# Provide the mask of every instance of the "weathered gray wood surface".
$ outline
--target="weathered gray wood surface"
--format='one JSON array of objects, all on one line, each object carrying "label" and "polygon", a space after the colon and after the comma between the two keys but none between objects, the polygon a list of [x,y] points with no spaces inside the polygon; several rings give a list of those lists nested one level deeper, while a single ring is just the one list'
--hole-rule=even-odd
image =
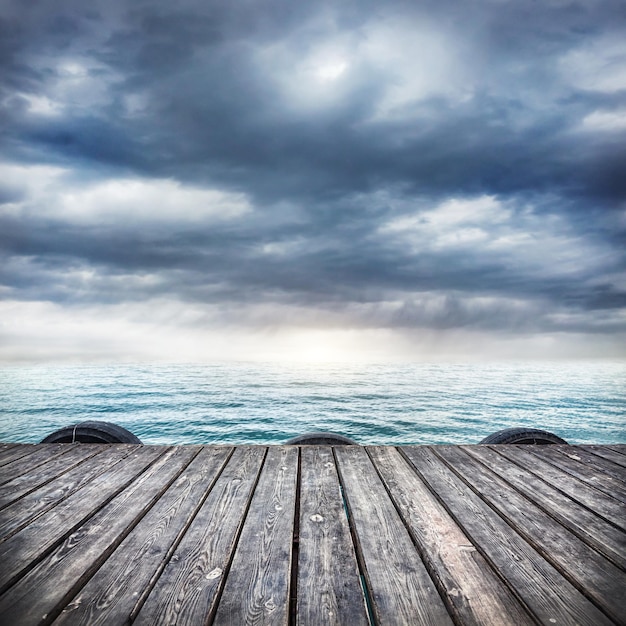
[{"label": "weathered gray wood surface", "polygon": [[216,614],[215,624],[233,624],[260,623],[281,625],[288,623],[291,574],[291,563],[298,466],[298,449],[291,446],[269,448],[269,450],[239,540]]},{"label": "weathered gray wood surface", "polygon": [[595,464],[585,464],[581,462],[582,458],[574,451],[570,451],[566,453],[560,450],[553,451],[547,450],[534,453],[563,471],[573,476],[579,480],[623,502],[626,502],[626,486],[622,480],[613,476],[602,469],[595,466]]},{"label": "weathered gray wood surface", "polygon": [[[32,444],[25,444],[21,445],[9,445],[0,452],[0,476],[8,476],[12,475],[5,472],[11,470],[4,470],[3,466],[7,465],[15,460],[22,458],[34,452],[37,448],[37,446]],[[50,453],[50,451],[46,451],[46,455]]]},{"label": "weathered gray wood surface", "polygon": [[501,446],[500,453],[510,460],[527,468],[533,473],[574,500],[600,515],[623,530],[626,530],[626,508],[624,504],[602,491],[582,481],[545,460],[531,451],[527,450],[528,446]]},{"label": "weathered gray wood surface", "polygon": [[138,524],[71,602],[65,608],[55,623],[88,626],[125,623],[129,616],[133,616],[150,589],[152,581],[159,575],[203,502],[232,451],[227,448],[203,448],[157,503]]},{"label": "weathered gray wood surface", "polygon": [[213,616],[230,566],[239,531],[246,514],[266,452],[265,448],[236,448],[236,450],[167,564],[137,615],[134,623],[146,625],[161,624],[201,624]]},{"label": "weathered gray wood surface", "polygon": [[264,447],[91,445],[87,444],[0,445],[0,624],[84,624],[428,624],[437,625],[626,624],[623,590],[626,586],[626,446],[550,446]]},{"label": "weathered gray wood surface", "polygon": [[460,529],[452,516],[394,448],[388,447],[370,448],[370,454],[386,485],[395,504],[405,520],[434,580],[439,583],[440,591],[451,611],[463,624],[488,625],[498,626],[505,622],[521,625],[534,623],[512,592],[496,575],[482,555],[478,552],[467,535]]},{"label": "weathered gray wood surface", "polygon": [[80,588],[85,580],[89,578],[108,557],[136,523],[137,518],[145,514],[189,462],[192,451],[174,447],[164,454],[124,490],[111,500],[79,528],[71,534],[54,550],[11,587],[11,594],[0,597],[0,613],[7,622],[16,626],[36,623],[43,614],[51,618],[60,613],[70,599],[76,595],[76,587]]},{"label": "weathered gray wood surface", "polygon": [[365,449],[359,446],[342,446],[335,449],[349,512],[353,522],[357,551],[361,558],[365,578],[371,591],[371,602],[376,622],[383,624],[452,624],[441,598],[403,522],[390,499]]},{"label": "weathered gray wood surface", "polygon": [[367,609],[360,580],[359,570],[332,449],[327,447],[309,446],[301,448],[301,471],[297,585],[297,624],[351,624],[359,626],[368,624]]},{"label": "weathered gray wood surface", "polygon": [[618,529],[587,508],[579,506],[576,502],[529,471],[511,463],[496,451],[485,446],[467,446],[462,450],[486,465],[504,479],[522,494],[553,517],[564,527],[570,530],[597,550],[602,553],[622,569],[626,571],[626,533]]},{"label": "weathered gray wood surface", "polygon": [[613,447],[603,446],[588,445],[586,446],[581,446],[576,448],[588,451],[595,455],[611,461],[622,467],[626,467],[626,448],[621,452]]},{"label": "weathered gray wood surface", "polygon": [[496,474],[483,465],[476,463],[458,447],[439,446],[436,453],[461,477],[471,476],[471,482],[490,506],[513,526],[518,529],[520,534],[557,569],[580,590],[584,590],[596,603],[615,619],[619,619],[623,605],[621,594],[626,587],[626,573],[609,561],[518,492]]},{"label": "weathered gray wood surface", "polygon": [[[52,454],[46,454],[41,463],[39,456],[34,453],[11,464],[11,473],[6,472],[6,480],[0,486],[0,509],[4,507],[53,480],[58,476],[67,472],[77,465],[103,451],[99,451],[93,447],[85,447],[78,444],[57,444],[61,449]],[[41,453],[47,453],[47,449],[42,449]]]},{"label": "weathered gray wood surface", "polygon": [[[487,503],[472,487],[470,475],[464,480],[449,468],[431,448],[410,448],[402,450],[425,481],[440,497],[446,507],[472,540],[473,545],[482,552],[502,578],[508,582],[541,623],[592,624],[608,624],[613,622],[577,589]],[[582,569],[585,564],[578,564]]]},{"label": "weathered gray wood surface", "polygon": [[[10,457],[5,464],[0,459],[0,484],[10,481],[13,477],[32,472],[35,467],[40,466],[62,455],[70,454],[78,449],[82,450],[79,444],[52,444],[49,446],[32,446],[30,453],[13,460]],[[16,449],[13,454],[19,454],[20,450]],[[91,455],[96,453],[92,450]]]}]

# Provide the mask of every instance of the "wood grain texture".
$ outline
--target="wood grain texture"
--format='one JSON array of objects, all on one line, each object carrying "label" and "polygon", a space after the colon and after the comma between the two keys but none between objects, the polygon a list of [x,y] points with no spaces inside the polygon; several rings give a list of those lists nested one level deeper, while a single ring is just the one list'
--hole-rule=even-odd
[{"label": "wood grain texture", "polygon": [[46,446],[35,446],[36,449],[28,454],[13,461],[9,465],[0,467],[0,485],[2,485],[32,471],[35,468],[65,453],[78,447],[78,445],[50,444],[50,447]]},{"label": "wood grain texture", "polygon": [[615,478],[606,472],[589,463],[584,464],[582,457],[569,447],[558,446],[558,449],[553,449],[553,446],[530,446],[531,452],[581,481],[624,503],[626,499],[626,486],[622,479]]},{"label": "wood grain texture", "polygon": [[181,626],[203,624],[212,618],[234,550],[239,530],[244,518],[265,454],[265,448],[259,447],[237,448],[156,583],[134,621],[136,625],[151,626],[157,624]]},{"label": "wood grain texture", "polygon": [[26,626],[32,624],[48,624],[58,615],[68,602],[99,567],[171,483],[183,470],[197,451],[182,447],[169,448],[161,457],[125,489],[109,502],[84,524],[65,539],[58,547],[11,587],[11,593],[0,596],[0,613],[7,622],[16,626]]},{"label": "wood grain texture", "polygon": [[413,543],[404,524],[398,514],[364,448],[357,446],[336,446],[335,451],[341,480],[362,563],[376,621],[380,624],[431,624],[452,625],[450,616]]},{"label": "wood grain texture", "polygon": [[[6,467],[13,462],[35,452],[38,447],[33,444],[22,444],[18,445],[10,445],[5,449],[0,452],[0,475],[4,475],[6,471],[10,472],[10,469]],[[7,474],[13,478],[14,474]]]},{"label": "wood grain texture", "polygon": [[499,515],[462,480],[437,457],[430,447],[402,447],[401,450],[429,486],[438,496],[448,511],[491,565],[516,593],[540,623],[594,626],[613,624],[610,619],[578,590],[553,566],[549,563]]},{"label": "wood grain texture", "polygon": [[623,503],[607,496],[606,494],[587,484],[529,451],[527,444],[519,446],[501,446],[498,451],[508,459],[527,469],[554,487],[593,511],[622,530],[626,529],[626,511]]},{"label": "wood grain texture", "polygon": [[626,444],[613,444],[606,446],[624,455],[626,455]]},{"label": "wood grain texture", "polygon": [[[0,539],[0,623],[10,625],[56,622],[60,625],[159,624],[367,624],[369,614],[376,624],[453,624],[457,626],[551,624],[626,624],[620,602],[626,582],[625,504],[616,498],[625,484],[624,446],[569,446],[538,450],[527,446],[288,447],[153,446],[69,444],[0,445],[0,506],[0,525],[6,532]],[[617,485],[618,489],[597,489],[597,483]]]},{"label": "wood grain texture", "polygon": [[[25,495],[41,487],[91,457],[103,451],[94,446],[83,446],[79,444],[57,444],[64,447],[58,453],[49,456],[48,460],[34,465],[29,464],[19,470],[15,468],[15,477],[0,486],[0,509],[19,499]],[[25,460],[31,459],[34,455],[30,455]]]},{"label": "wood grain texture", "polygon": [[436,454],[449,463],[461,477],[465,477],[480,493],[482,498],[497,511],[547,560],[617,622],[626,622],[626,613],[621,595],[626,586],[626,573],[593,549],[522,495],[496,474],[455,446],[437,446]]},{"label": "wood grain texture", "polygon": [[560,491],[527,470],[511,462],[499,453],[500,446],[463,446],[463,451],[485,464],[521,493],[543,509],[561,524],[622,568],[626,570],[626,534],[607,522]]},{"label": "wood grain texture", "polygon": [[129,623],[137,606],[141,604],[164,567],[171,552],[175,548],[206,497],[232,451],[231,448],[221,447],[217,448],[203,447],[183,473],[173,483],[106,561],[55,621],[55,625],[79,626],[92,626]]},{"label": "wood grain texture", "polygon": [[404,519],[429,568],[458,623],[475,626],[484,625],[500,626],[504,624],[528,625],[536,623],[510,590],[495,573],[467,536],[396,449],[389,447],[369,447],[368,452]]},{"label": "wood grain texture", "polygon": [[331,447],[303,446],[301,450],[301,467],[298,568],[297,577],[297,607],[296,622],[302,625],[317,624],[366,626],[369,622],[356,557]]},{"label": "wood grain texture", "polygon": [[590,452],[581,447],[577,447],[573,449],[562,449],[561,453],[576,459],[586,467],[591,467],[595,471],[601,472],[617,480],[622,487],[626,487],[626,468],[607,459]]},{"label": "wood grain texture", "polygon": [[609,460],[618,465],[626,469],[626,454],[623,454],[607,446],[584,445],[575,447],[580,448],[602,458]]},{"label": "wood grain texture", "polygon": [[129,449],[116,449],[112,450],[102,458],[96,457],[90,458],[63,475],[33,491],[19,500],[5,507],[0,513],[0,542],[4,541],[46,512],[52,509],[65,499],[124,458],[129,454]]},{"label": "wood grain texture", "polygon": [[219,603],[213,624],[228,626],[232,624],[287,625],[289,614],[291,564],[298,467],[298,448],[292,446],[270,447],[251,502]]},{"label": "wood grain texture", "polygon": [[[32,521],[24,528],[12,536],[0,545],[0,561],[3,565],[0,571],[0,592],[4,592],[8,586],[15,582],[35,563],[43,558],[61,542],[104,505],[119,493],[168,449],[148,446],[138,446],[125,457],[124,463],[116,463],[109,469],[99,474],[81,488]],[[129,450],[123,450],[125,455]],[[7,507],[6,512],[12,507]]]},{"label": "wood grain texture", "polygon": [[17,446],[21,444],[7,442],[4,442],[0,443],[0,456],[6,451],[11,448],[12,448]]}]

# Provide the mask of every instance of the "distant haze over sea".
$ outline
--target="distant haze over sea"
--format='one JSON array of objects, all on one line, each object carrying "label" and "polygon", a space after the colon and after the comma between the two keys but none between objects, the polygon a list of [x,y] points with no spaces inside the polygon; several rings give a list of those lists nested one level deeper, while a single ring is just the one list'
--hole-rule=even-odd
[{"label": "distant haze over sea", "polygon": [[287,365],[268,364],[160,365],[6,366],[0,369],[0,440],[7,442],[37,442],[57,428],[86,420],[105,420],[124,426],[147,444],[279,444],[300,433],[323,430],[348,436],[363,444],[474,444],[496,430],[522,425],[548,430],[573,443],[626,443],[626,362],[598,362],[457,364],[347,365],[343,364]]}]

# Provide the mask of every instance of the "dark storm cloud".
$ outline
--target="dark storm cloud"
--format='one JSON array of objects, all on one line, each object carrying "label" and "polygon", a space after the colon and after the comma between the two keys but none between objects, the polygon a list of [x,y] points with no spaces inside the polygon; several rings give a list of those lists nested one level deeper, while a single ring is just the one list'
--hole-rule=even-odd
[{"label": "dark storm cloud", "polygon": [[[283,41],[289,58],[307,54],[319,41],[364,25],[369,7],[340,9],[322,4],[316,12],[287,10],[288,4],[258,2],[245,5],[127,4],[103,17],[70,4],[52,14],[43,8],[29,20],[28,12],[15,9],[5,29],[21,34],[7,44],[9,87],[44,92],[54,68],[31,69],[28,62],[38,55],[84,55],[103,64],[93,71],[113,80],[108,90],[109,101],[83,111],[68,110],[68,115],[42,127],[28,120],[11,120],[22,136],[61,157],[111,162],[156,174],[216,181],[279,196],[296,193],[359,190],[386,182],[414,184],[421,192],[472,193],[486,189],[502,193],[555,186],[571,190],[603,193],[616,184],[624,148],[594,145],[594,139],[568,135],[571,125],[592,109],[578,89],[555,89],[555,63],[563,53],[600,32],[616,30],[616,20],[624,10],[619,2],[543,5],[521,2],[467,8],[461,3],[443,3],[444,9],[423,2],[421,10],[389,6],[390,15],[405,11],[415,21],[434,12],[446,15],[452,44],[460,40],[459,53],[468,45],[478,48],[475,61],[482,63],[472,99],[464,104],[452,103],[435,94],[413,105],[408,119],[368,121],[394,76],[362,61],[347,95],[333,106],[312,112],[286,107],[265,68],[259,65],[259,49]],[[148,103],[140,116],[124,114],[123,98],[141,94]],[[315,19],[329,11],[330,25],[318,25]],[[579,95],[577,105],[561,106],[561,100]],[[544,87],[553,92],[540,102],[534,101]],[[409,65],[430,61],[410,58]],[[466,42],[463,30],[477,39]],[[289,62],[281,57],[276,64]]]},{"label": "dark storm cloud", "polygon": [[[626,84],[625,11],[623,1],[519,2],[318,3],[266,2],[57,2],[52,6],[0,1],[0,120],[5,159],[14,164],[62,168],[38,187],[25,176],[2,184],[0,234],[4,260],[2,280],[12,298],[74,303],[104,303],[167,296],[223,307],[225,319],[243,302],[252,308],[239,316],[260,324],[252,305],[268,303],[277,324],[289,317],[288,306],[319,310],[323,323],[362,326],[503,329],[514,331],[624,332],[623,289],[626,182]],[[146,198],[141,219],[106,219],[106,211],[92,208],[67,210],[68,196],[112,179],[178,182],[185,187],[243,194],[252,209],[235,218],[187,220],[149,218],[155,197]],[[151,276],[154,280],[140,286],[132,277]]]}]

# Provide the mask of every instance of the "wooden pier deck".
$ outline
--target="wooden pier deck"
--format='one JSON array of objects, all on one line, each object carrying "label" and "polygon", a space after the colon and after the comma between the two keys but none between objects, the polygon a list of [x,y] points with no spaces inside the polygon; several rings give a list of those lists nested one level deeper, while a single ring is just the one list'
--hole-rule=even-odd
[{"label": "wooden pier deck", "polygon": [[409,446],[405,447],[189,446],[165,447],[125,445],[63,444],[30,445],[4,444],[0,446],[0,624],[35,624],[177,624],[343,624],[471,625],[590,624],[626,624],[626,446]]}]

